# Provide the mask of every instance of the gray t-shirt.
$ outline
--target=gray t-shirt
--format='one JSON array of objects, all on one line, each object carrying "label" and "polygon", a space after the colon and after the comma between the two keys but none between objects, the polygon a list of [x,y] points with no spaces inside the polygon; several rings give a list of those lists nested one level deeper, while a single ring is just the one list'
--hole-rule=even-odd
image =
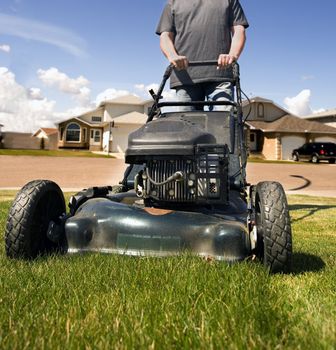
[{"label": "gray t-shirt", "polygon": [[[217,60],[220,54],[228,54],[231,46],[231,27],[237,25],[243,25],[246,29],[249,25],[242,8],[238,0],[168,0],[163,12],[159,23],[156,32],[159,36],[162,32],[172,32],[176,35],[174,45],[179,55],[183,55],[187,57],[189,61],[196,61]],[[184,85],[191,85],[195,83],[222,81],[227,75],[227,71],[223,70],[218,70],[213,66],[207,67],[189,67],[187,71],[174,71],[171,77],[171,89]]]}]

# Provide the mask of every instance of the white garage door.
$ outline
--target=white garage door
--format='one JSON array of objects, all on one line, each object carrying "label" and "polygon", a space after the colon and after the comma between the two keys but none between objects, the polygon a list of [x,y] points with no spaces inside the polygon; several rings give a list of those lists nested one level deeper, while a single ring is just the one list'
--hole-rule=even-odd
[{"label": "white garage door", "polygon": [[315,142],[332,142],[336,143],[336,136],[334,137],[317,137],[315,140]]},{"label": "white garage door", "polygon": [[130,133],[138,129],[140,127],[138,126],[120,126],[116,128],[113,128],[112,131],[113,138],[112,145],[112,152],[119,153],[125,153],[126,150],[128,146],[128,137]]},{"label": "white garage door", "polygon": [[296,136],[285,136],[281,138],[282,146],[282,160],[288,160],[292,158],[292,151],[297,148],[302,146],[305,142],[305,138],[304,137]]}]

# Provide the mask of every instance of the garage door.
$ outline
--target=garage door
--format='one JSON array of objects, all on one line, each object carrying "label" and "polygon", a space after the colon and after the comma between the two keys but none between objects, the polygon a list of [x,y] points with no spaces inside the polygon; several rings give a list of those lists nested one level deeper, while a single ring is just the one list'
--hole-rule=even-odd
[{"label": "garage door", "polygon": [[113,140],[112,143],[112,152],[118,153],[122,152],[124,154],[128,146],[128,137],[130,133],[138,129],[140,127],[135,125],[136,126],[119,126],[115,128],[112,129]]},{"label": "garage door", "polygon": [[292,151],[297,148],[302,146],[305,142],[306,141],[304,137],[296,136],[285,136],[281,138],[282,148],[282,160],[288,160],[292,158]]},{"label": "garage door", "polygon": [[315,138],[315,142],[332,142],[336,143],[336,136],[334,137],[319,137]]}]

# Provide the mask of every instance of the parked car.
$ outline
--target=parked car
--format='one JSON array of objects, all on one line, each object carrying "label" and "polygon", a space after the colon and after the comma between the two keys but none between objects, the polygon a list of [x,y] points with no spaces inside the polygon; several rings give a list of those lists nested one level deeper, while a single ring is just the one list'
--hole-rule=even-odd
[{"label": "parked car", "polygon": [[310,161],[313,163],[318,163],[322,160],[329,161],[329,163],[335,163],[336,157],[336,144],[331,142],[315,142],[313,143],[307,143],[297,149],[294,149],[292,153],[292,159],[295,161],[301,161],[305,160]]}]

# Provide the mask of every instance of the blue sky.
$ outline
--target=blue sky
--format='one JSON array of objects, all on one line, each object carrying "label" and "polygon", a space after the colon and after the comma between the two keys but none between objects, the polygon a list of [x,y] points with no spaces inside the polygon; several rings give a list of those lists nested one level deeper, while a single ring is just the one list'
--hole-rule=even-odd
[{"label": "blue sky", "polygon": [[[61,0],[54,1],[38,0],[0,0],[0,66],[2,70],[0,78],[0,123],[14,128],[17,123],[10,119],[14,115],[22,117],[22,122],[33,128],[38,124],[31,124],[34,118],[43,125],[65,116],[65,112],[78,111],[91,101],[95,101],[98,95],[107,90],[112,95],[129,91],[143,96],[144,92],[136,84],[144,86],[159,82],[167,62],[160,52],[158,38],[154,33],[165,0],[123,1],[99,0],[95,1]],[[336,108],[336,70],[334,66],[336,53],[334,17],[336,12],[336,2],[332,0],[317,1],[305,0],[285,0],[281,1],[263,0],[240,0],[250,23],[247,46],[240,61],[243,87],[247,95],[259,95],[298,111],[305,111]],[[13,97],[17,96],[19,103],[22,99],[22,106],[13,106]],[[27,90],[35,102],[24,100]],[[27,117],[23,115],[28,107],[33,109]]]}]

